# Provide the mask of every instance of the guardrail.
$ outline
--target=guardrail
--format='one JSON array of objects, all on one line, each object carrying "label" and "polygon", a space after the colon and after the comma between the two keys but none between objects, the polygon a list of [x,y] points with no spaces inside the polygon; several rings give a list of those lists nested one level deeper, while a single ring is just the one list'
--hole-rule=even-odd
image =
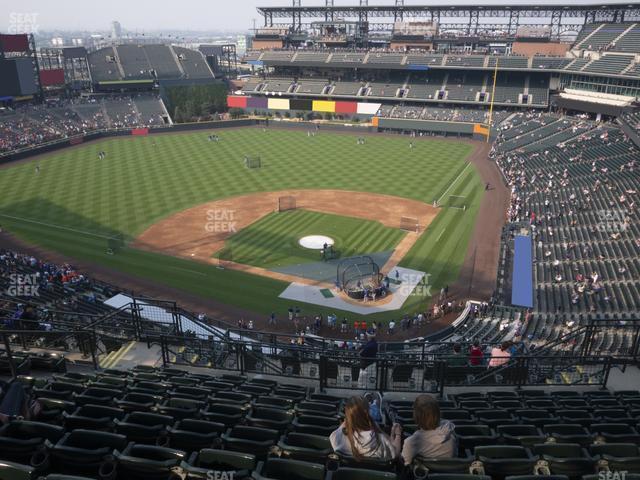
[{"label": "guardrail", "polygon": [[631,358],[602,355],[583,356],[531,355],[517,355],[503,365],[491,366],[488,358],[474,366],[463,357],[446,354],[416,353],[379,355],[374,358],[363,358],[358,351],[333,349],[319,350],[299,345],[284,345],[244,342],[220,342],[191,337],[178,337],[162,336],[160,340],[163,366],[179,365],[229,371],[241,374],[250,373],[316,382],[319,389],[334,388],[403,392],[430,392],[442,394],[445,388],[477,386],[490,387],[557,386],[561,385],[606,386],[611,368],[615,365],[624,365],[633,361]]}]

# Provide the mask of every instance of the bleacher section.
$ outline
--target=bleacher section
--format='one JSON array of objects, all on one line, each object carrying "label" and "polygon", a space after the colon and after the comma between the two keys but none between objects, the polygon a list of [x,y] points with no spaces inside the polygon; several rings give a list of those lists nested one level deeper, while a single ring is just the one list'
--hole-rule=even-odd
[{"label": "bleacher section", "polygon": [[68,101],[63,101],[47,106],[26,106],[3,114],[0,118],[0,152],[8,152],[19,148],[31,146],[110,128],[126,128],[164,125],[166,113],[160,98],[148,95],[139,95],[134,97],[84,97]]},{"label": "bleacher section", "polygon": [[116,55],[113,47],[106,47],[88,54],[88,60],[93,82],[106,81],[121,80],[122,76],[119,70],[118,64],[116,61]]},{"label": "bleacher section", "polygon": [[213,75],[207,64],[205,59],[200,52],[182,47],[173,46],[172,48],[185,74],[185,77],[191,79],[205,79],[213,78]]},{"label": "bleacher section", "polygon": [[566,67],[571,61],[571,59],[558,57],[534,56],[532,62],[532,68],[547,69],[562,69]]},{"label": "bleacher section", "polygon": [[475,56],[469,55],[467,56],[447,55],[445,66],[471,67],[481,68],[484,67],[486,56]]},{"label": "bleacher section", "polygon": [[498,57],[494,56],[489,57],[487,67],[495,68],[497,62],[499,68],[528,68],[529,61],[528,57],[520,56],[502,56]]},{"label": "bleacher section", "polygon": [[408,54],[406,57],[406,65],[431,66],[441,66],[444,57],[443,55],[425,54]]},{"label": "bleacher section", "polygon": [[116,47],[117,54],[125,75],[124,79],[128,80],[149,79],[153,78],[151,71],[152,69],[148,58],[142,45],[120,45]]},{"label": "bleacher section", "polygon": [[619,39],[616,42],[615,47],[611,50],[622,52],[640,53],[640,24],[635,24],[632,28]]},{"label": "bleacher section", "polygon": [[628,68],[634,59],[634,55],[608,54],[602,56],[598,59],[592,61],[581,70],[584,72],[614,74],[620,74],[627,68]]},{"label": "bleacher section", "polygon": [[579,48],[596,51],[607,47],[630,26],[630,24],[620,23],[616,24],[611,23],[605,24],[591,35],[576,43],[576,46]]},{"label": "bleacher section", "polygon": [[143,49],[148,59],[152,69],[155,71],[157,78],[162,79],[178,78],[181,77],[182,73],[177,62],[177,59],[169,46],[161,45],[144,45]]},{"label": "bleacher section", "polygon": [[331,95],[349,95],[354,96],[358,94],[358,93],[364,85],[363,83],[359,82],[335,82],[333,89],[330,91]]},{"label": "bleacher section", "polygon": [[324,79],[308,79],[300,79],[296,82],[297,86],[296,93],[309,94],[316,94],[318,95],[323,94],[325,89],[329,83],[329,81]]},{"label": "bleacher section", "polygon": [[167,45],[145,45],[127,44],[103,48],[94,52],[89,53],[88,57],[92,80],[96,82],[106,81],[152,79],[169,79],[190,78],[194,79],[207,78],[214,78],[204,58],[200,52],[180,47],[174,47]]},{"label": "bleacher section", "polygon": [[[517,223],[536,215],[536,238],[535,245],[537,297],[535,309],[541,314],[539,330],[547,333],[542,337],[546,339],[550,331],[559,332],[565,322],[583,324],[588,320],[576,314],[589,314],[595,317],[637,315],[640,310],[640,293],[639,272],[640,245],[637,241],[638,227],[637,213],[630,203],[640,184],[635,170],[639,152],[617,127],[580,120],[546,115],[505,126],[497,147],[496,160],[515,192],[510,210],[510,220]],[[625,345],[619,333],[601,338],[603,349]]]},{"label": "bleacher section", "polygon": [[265,80],[263,89],[262,90],[266,92],[279,92],[284,93],[288,92],[291,88],[293,83],[293,79],[289,78],[269,78]]},{"label": "bleacher section", "polygon": [[517,104],[519,100],[519,95],[524,92],[524,88],[526,75],[515,72],[503,72],[498,73],[498,78],[496,82],[496,86],[494,102],[507,103],[513,103]]},{"label": "bleacher section", "polygon": [[326,52],[307,52],[299,51],[293,61],[293,63],[300,62],[309,63],[313,63],[322,64],[326,62],[330,55],[330,53]]},{"label": "bleacher section", "polygon": [[478,92],[480,92],[485,80],[485,72],[475,72],[451,71],[448,76],[446,87],[447,92],[447,100],[455,100],[475,102]]},{"label": "bleacher section", "polygon": [[399,89],[403,87],[403,83],[396,83],[388,82],[390,83],[376,82],[369,82],[369,96],[382,97],[389,97],[393,98],[398,96]]}]

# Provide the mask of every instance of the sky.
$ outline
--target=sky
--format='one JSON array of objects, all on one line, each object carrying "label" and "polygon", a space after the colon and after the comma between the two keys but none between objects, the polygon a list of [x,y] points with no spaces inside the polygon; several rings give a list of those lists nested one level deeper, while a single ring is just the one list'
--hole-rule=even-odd
[{"label": "sky", "polygon": [[[34,25],[39,30],[83,30],[88,31],[109,30],[111,21],[118,20],[126,30],[141,32],[156,30],[174,30],[239,31],[249,30],[252,26],[252,19],[256,19],[259,27],[261,18],[256,10],[256,6],[291,6],[291,0],[179,0],[175,1],[141,0],[1,0],[0,5],[0,31],[14,33],[10,30],[17,25]],[[504,0],[483,0],[479,2],[471,0],[405,0],[405,5],[418,4],[506,4]],[[531,0],[527,1],[509,0],[508,4],[550,4],[595,3],[590,0],[579,2],[572,0]],[[393,4],[394,0],[369,0],[369,5],[386,5]],[[359,0],[335,0],[334,5],[357,5]],[[324,0],[302,0],[302,5],[324,5]],[[616,3],[608,0],[601,3]]]}]

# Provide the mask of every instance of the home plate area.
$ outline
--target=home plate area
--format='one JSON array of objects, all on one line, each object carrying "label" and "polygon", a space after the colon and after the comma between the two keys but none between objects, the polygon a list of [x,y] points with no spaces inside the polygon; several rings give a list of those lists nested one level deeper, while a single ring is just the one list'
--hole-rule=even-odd
[{"label": "home plate area", "polygon": [[296,282],[291,283],[279,296],[280,298],[312,304],[334,309],[349,311],[361,315],[366,315],[391,311],[400,309],[408,297],[414,294],[428,296],[428,285],[423,284],[428,275],[421,271],[400,267],[395,267],[388,274],[390,280],[389,293],[385,299],[374,302],[370,301],[366,302],[349,298],[334,287],[330,290],[331,296],[328,295],[326,285],[313,286]]}]

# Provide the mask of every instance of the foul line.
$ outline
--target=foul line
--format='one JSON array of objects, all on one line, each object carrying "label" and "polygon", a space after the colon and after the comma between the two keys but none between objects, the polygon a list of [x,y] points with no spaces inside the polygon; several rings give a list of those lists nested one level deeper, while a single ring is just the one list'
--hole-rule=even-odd
[{"label": "foul line", "polygon": [[107,236],[99,234],[84,231],[72,228],[59,225],[42,222],[21,217],[13,216],[4,214],[0,214],[0,217],[3,217],[29,223],[50,227],[82,234],[99,238],[108,239],[117,239],[117,237]]},{"label": "foul line", "polygon": [[457,182],[471,164],[468,161],[465,167],[456,178],[454,181],[441,196],[437,201],[437,203],[439,206],[442,199],[448,192]]},{"label": "foul line", "polygon": [[442,231],[436,240],[436,244],[438,242],[446,230],[446,228],[442,230]]}]

